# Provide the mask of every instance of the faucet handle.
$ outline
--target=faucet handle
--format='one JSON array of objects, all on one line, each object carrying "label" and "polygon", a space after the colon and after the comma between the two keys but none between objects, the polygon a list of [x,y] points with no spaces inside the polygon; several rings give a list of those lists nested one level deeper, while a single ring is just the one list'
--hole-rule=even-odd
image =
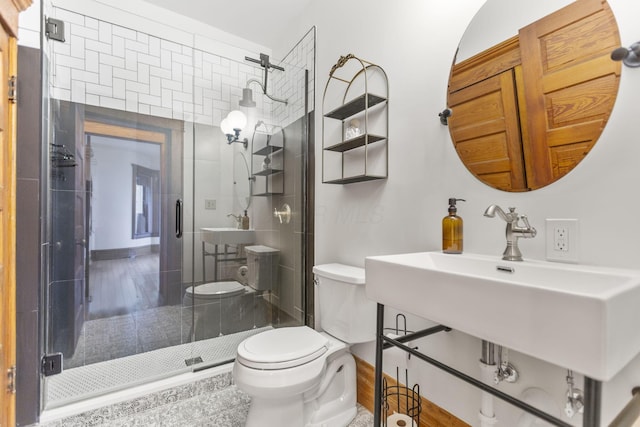
[{"label": "faucet handle", "polygon": [[527,234],[523,237],[534,237],[537,235],[537,231],[534,226],[533,228],[529,223],[527,215],[518,215],[519,219],[523,219],[522,220],[526,228],[526,229]]}]

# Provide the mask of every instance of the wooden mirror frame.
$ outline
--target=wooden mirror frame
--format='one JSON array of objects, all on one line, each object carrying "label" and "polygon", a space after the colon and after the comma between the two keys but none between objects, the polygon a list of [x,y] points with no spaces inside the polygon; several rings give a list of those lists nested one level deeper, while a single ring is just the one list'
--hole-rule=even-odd
[{"label": "wooden mirror frame", "polygon": [[621,64],[610,59],[611,52],[621,45],[615,18],[606,0],[578,0],[520,29],[517,35],[453,66],[448,86],[448,106],[453,112],[448,124],[454,147],[468,170],[481,181],[496,189],[518,192],[534,190],[548,185],[566,175],[586,156],[601,134],[611,113],[618,92]]}]

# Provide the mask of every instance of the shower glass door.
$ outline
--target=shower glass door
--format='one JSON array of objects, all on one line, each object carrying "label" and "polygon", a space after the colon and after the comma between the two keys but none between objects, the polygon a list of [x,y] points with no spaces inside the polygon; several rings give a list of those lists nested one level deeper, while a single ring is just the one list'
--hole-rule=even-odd
[{"label": "shower glass door", "polygon": [[193,151],[192,128],[194,105],[194,63],[192,47],[50,5],[47,15],[64,20],[70,31],[65,42],[47,41],[42,53],[46,71],[44,93],[48,95],[44,115],[48,137],[45,164],[48,169],[45,255],[46,275],[42,290],[45,318],[44,351],[51,369],[43,384],[43,407],[47,409],[191,370],[193,357],[188,322],[193,313],[192,307],[183,305],[184,290],[192,281],[184,264],[193,259],[185,242],[185,199],[194,200],[185,190],[192,191],[193,169],[185,162],[186,154]]},{"label": "shower glass door", "polygon": [[[285,70],[269,70],[268,96],[260,85],[266,75],[260,65],[240,59],[234,60],[187,45],[51,5],[46,14],[71,24],[71,35],[64,43],[48,40],[43,51],[46,102],[44,108],[47,153],[46,238],[43,246],[46,269],[42,290],[45,319],[44,350],[51,370],[43,381],[43,408],[48,409],[180,373],[233,361],[238,343],[251,334],[273,327],[305,323],[305,210],[308,148],[308,75],[297,61],[272,61]],[[213,246],[204,238],[203,229],[233,229],[246,210],[255,238],[249,243],[230,240]],[[220,131],[220,122],[233,110],[241,110],[248,120],[235,143]],[[256,107],[240,107],[238,103],[245,87],[253,90]],[[250,255],[266,251],[273,255],[265,265]],[[288,218],[274,215],[274,211],[285,211],[285,204],[293,212]],[[224,290],[208,293],[200,286],[210,284]]]},{"label": "shower glass door", "polygon": [[[170,372],[190,369],[183,361],[190,358],[190,348],[182,348],[178,356],[165,350],[190,341],[183,331],[182,291],[183,287],[183,245],[181,223],[184,196],[182,154],[185,146],[183,121],[161,118],[61,100],[53,100],[51,104],[53,131],[49,152],[50,182],[50,211],[49,280],[46,288],[47,314],[46,354],[62,358],[63,373],[48,377],[46,389],[47,403],[57,405],[118,388],[125,382],[130,385],[163,376]],[[84,378],[78,382],[68,381],[69,377]]]},{"label": "shower glass door", "polygon": [[[192,164],[193,188],[185,189],[194,199],[185,203],[191,210],[186,216],[189,222],[185,228],[194,231],[184,237],[192,242],[188,253],[193,255],[192,262],[185,262],[185,276],[193,279],[194,286],[186,290],[194,299],[184,299],[193,304],[193,318],[188,320],[194,341],[195,369],[233,361],[238,344],[248,336],[269,328],[304,324],[304,216],[305,178],[307,147],[307,88],[305,71],[300,67],[285,61],[273,61],[285,70],[270,70],[268,77],[268,97],[263,90],[264,69],[250,61],[221,60],[215,68],[233,79],[222,78],[222,93],[229,93],[229,99],[212,123],[199,122],[193,123],[193,154],[194,161],[185,160],[185,172]],[[247,119],[239,134],[226,135],[221,129],[220,122],[232,113],[242,115]],[[252,89],[255,106],[242,106],[239,102],[245,88]],[[286,221],[274,216],[274,210],[281,210],[286,203],[295,214]],[[238,219],[247,215],[251,237],[246,238]],[[209,56],[204,52],[195,51],[195,62],[206,61]],[[213,237],[218,230],[224,230],[220,238]]]}]

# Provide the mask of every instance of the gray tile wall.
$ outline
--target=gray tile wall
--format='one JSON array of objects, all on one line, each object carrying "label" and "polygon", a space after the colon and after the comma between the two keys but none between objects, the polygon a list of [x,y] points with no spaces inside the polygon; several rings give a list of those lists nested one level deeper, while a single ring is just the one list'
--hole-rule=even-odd
[{"label": "gray tile wall", "polygon": [[40,50],[19,45],[18,54],[19,77],[18,81],[17,146],[17,186],[16,231],[18,238],[16,244],[16,273],[17,293],[16,297],[17,335],[17,369],[16,424],[20,426],[35,423],[39,413],[39,307],[40,225],[40,161],[41,143],[40,110],[42,101],[40,87]]}]

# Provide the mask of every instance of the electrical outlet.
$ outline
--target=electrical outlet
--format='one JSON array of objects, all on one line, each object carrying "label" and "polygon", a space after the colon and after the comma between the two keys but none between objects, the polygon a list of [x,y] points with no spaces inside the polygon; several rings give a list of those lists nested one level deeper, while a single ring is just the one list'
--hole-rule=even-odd
[{"label": "electrical outlet", "polygon": [[578,219],[546,219],[546,259],[549,261],[555,261],[573,263],[579,262],[578,249]]},{"label": "electrical outlet", "polygon": [[205,209],[208,210],[215,210],[216,208],[216,200],[214,199],[205,199]]},{"label": "electrical outlet", "polygon": [[569,236],[568,232],[567,227],[563,226],[556,226],[553,230],[554,236],[554,240],[553,242],[555,251],[566,252],[570,252],[569,245]]}]

